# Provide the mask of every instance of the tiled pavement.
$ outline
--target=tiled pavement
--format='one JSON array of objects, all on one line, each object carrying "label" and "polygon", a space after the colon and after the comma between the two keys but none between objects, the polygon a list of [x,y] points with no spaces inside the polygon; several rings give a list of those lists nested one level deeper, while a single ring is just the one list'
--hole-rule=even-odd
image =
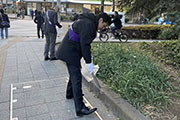
[{"label": "tiled pavement", "polygon": [[[74,103],[73,100],[66,100],[65,97],[66,82],[68,78],[68,75],[66,67],[64,63],[60,61],[44,61],[43,58],[44,41],[42,40],[38,41],[32,38],[24,38],[24,42],[15,42],[10,46],[8,46],[5,52],[2,57],[2,51],[1,54],[0,59],[6,57],[5,61],[0,60],[1,70],[0,72],[2,73],[0,82],[1,86],[0,91],[0,120],[76,120],[74,119],[81,120],[99,120],[95,113],[81,118],[76,116],[75,113]],[[1,46],[1,47],[9,44],[7,43]]]}]

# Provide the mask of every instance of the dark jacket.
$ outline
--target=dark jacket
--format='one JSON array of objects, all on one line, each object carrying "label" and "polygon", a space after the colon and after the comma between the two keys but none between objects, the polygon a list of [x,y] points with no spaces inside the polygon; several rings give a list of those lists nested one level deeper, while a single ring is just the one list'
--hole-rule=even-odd
[{"label": "dark jacket", "polygon": [[37,14],[34,20],[34,22],[38,25],[36,26],[40,28],[44,22],[44,19],[42,15],[41,14]]},{"label": "dark jacket", "polygon": [[6,21],[10,24],[9,18],[8,18],[7,14],[3,13],[2,12],[2,17],[0,17],[0,28],[3,28],[2,24],[1,26],[2,21]]},{"label": "dark jacket", "polygon": [[115,27],[119,29],[122,27],[122,23],[119,16],[118,14],[117,17],[116,15],[112,22],[113,24],[114,22]]},{"label": "dark jacket", "polygon": [[58,19],[57,14],[54,10],[48,10],[49,21],[53,24],[51,25],[49,24],[47,16],[47,14],[46,12],[45,19],[45,29],[44,27],[45,31],[44,29],[45,33],[45,34],[52,33],[57,34],[56,26],[60,27],[59,28],[63,27],[58,23]]},{"label": "dark jacket", "polygon": [[66,34],[62,42],[59,46],[57,50],[56,55],[57,58],[62,60],[72,65],[74,65],[80,67],[81,67],[80,63],[80,59],[83,57],[86,63],[91,63],[91,50],[90,52],[91,47],[90,45],[93,40],[95,39],[97,30],[97,21],[95,15],[91,13],[84,13],[86,14],[82,14],[79,16],[79,20],[76,21],[72,26],[74,32],[78,34],[80,38],[80,42],[73,41],[69,39],[69,30]]}]

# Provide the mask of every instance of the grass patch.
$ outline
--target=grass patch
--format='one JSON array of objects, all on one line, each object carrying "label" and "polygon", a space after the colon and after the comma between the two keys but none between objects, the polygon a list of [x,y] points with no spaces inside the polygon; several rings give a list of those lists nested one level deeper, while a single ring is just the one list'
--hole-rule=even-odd
[{"label": "grass patch", "polygon": [[92,46],[92,53],[94,57],[94,63],[99,65],[100,67],[99,72],[98,70],[97,77],[98,77],[106,84],[116,92],[118,93],[131,104],[136,107],[136,108],[142,112],[143,112],[141,108],[145,105],[158,105],[166,107],[167,106],[167,102],[168,96],[167,92],[171,87],[168,81],[169,79],[161,70],[156,64],[156,63],[149,58],[150,57],[145,56],[140,52],[137,51],[137,50],[122,44],[112,43],[93,43]]}]

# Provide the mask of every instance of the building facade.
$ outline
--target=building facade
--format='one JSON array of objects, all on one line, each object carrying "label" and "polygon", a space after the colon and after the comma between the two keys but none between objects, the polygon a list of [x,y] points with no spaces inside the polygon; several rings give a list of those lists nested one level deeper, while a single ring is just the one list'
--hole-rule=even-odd
[{"label": "building facade", "polygon": [[[88,11],[94,13],[96,13],[100,11],[101,6],[101,2],[99,1],[88,1],[80,0],[82,1],[74,0],[61,0],[61,12],[68,13],[75,13],[73,12],[79,13]],[[31,13],[29,13],[30,9],[34,10],[38,9],[36,10],[41,10],[43,8],[45,11],[45,8],[50,8],[54,5],[55,6],[57,2],[57,0],[28,0],[24,0],[23,3],[24,6],[26,10],[28,15]],[[112,3],[110,2],[105,2],[104,5],[104,11],[107,12],[111,11],[112,7]]]}]

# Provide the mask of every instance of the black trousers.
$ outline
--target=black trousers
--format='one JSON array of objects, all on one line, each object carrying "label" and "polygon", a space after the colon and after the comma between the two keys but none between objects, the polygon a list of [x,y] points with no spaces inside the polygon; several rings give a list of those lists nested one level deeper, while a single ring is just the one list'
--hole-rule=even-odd
[{"label": "black trousers", "polygon": [[44,37],[44,33],[42,29],[42,27],[37,26],[37,34],[39,39],[40,37],[40,31],[41,29],[42,37],[43,39]]},{"label": "black trousers", "polygon": [[75,105],[76,112],[78,112],[82,109],[84,105],[83,100],[82,85],[82,79],[81,68],[73,65],[71,65],[67,63],[67,66],[69,74],[70,75],[68,85],[67,84],[66,96],[73,96]]}]

